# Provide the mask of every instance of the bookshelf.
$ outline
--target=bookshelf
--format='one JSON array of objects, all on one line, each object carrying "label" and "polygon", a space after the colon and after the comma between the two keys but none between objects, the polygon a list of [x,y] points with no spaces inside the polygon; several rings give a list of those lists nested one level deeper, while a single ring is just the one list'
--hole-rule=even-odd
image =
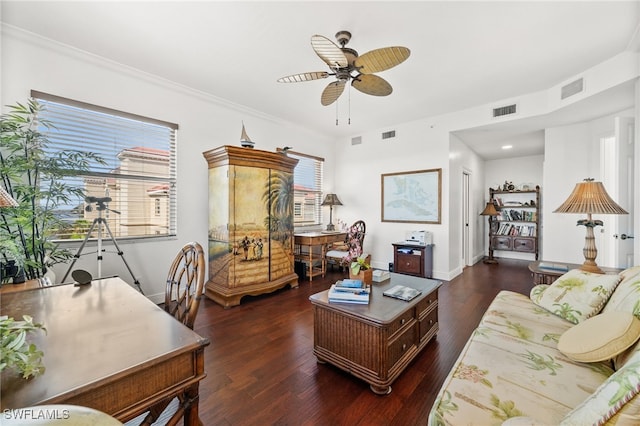
[{"label": "bookshelf", "polygon": [[532,254],[538,261],[540,225],[540,187],[536,185],[535,189],[517,190],[505,190],[489,189],[490,197],[499,215],[489,217],[490,232],[489,237],[489,258],[493,257],[495,251],[512,251]]}]

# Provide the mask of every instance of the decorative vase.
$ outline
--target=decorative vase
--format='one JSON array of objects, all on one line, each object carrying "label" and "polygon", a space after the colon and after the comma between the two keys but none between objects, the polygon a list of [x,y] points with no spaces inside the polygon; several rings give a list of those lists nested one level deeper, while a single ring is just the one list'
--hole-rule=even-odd
[{"label": "decorative vase", "polygon": [[349,269],[349,278],[353,279],[357,279],[362,281],[367,285],[371,285],[373,281],[373,269],[362,270],[361,269],[357,275],[353,274],[350,268]]}]

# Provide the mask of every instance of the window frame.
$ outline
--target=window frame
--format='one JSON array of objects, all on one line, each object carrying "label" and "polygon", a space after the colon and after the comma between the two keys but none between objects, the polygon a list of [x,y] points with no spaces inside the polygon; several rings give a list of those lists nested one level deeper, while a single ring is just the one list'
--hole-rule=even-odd
[{"label": "window frame", "polygon": [[[278,148],[277,152],[285,153],[293,158],[309,160],[313,161],[314,166],[313,177],[315,188],[309,188],[305,191],[299,188],[304,187],[297,178],[300,178],[300,170],[296,176],[296,169],[303,164],[299,161],[294,170],[294,228],[300,229],[301,228],[316,227],[322,225],[322,210],[321,205],[322,201],[323,189],[324,158],[307,154],[300,152]],[[311,203],[311,208],[313,217],[311,221],[304,220],[305,212],[310,207],[304,208]],[[308,197],[312,197],[313,203],[306,202]],[[298,220],[297,210],[302,218]]]},{"label": "window frame", "polygon": [[[169,238],[177,236],[177,160],[178,126],[177,124],[67,98],[38,91],[31,89],[31,97],[44,104],[45,110],[42,115],[46,117],[48,104],[53,103],[68,107],[82,109],[78,116],[85,113],[91,114],[95,113],[113,117],[114,122],[113,126],[117,129],[117,120],[122,119],[134,121],[141,127],[150,125],[156,128],[164,128],[163,132],[167,132],[167,148],[159,157],[168,157],[166,175],[157,172],[133,171],[125,174],[101,171],[97,168],[82,175],[85,180],[85,191],[87,187],[87,182],[92,179],[109,179],[119,182],[140,185],[141,181],[145,182],[144,189],[149,185],[162,183],[168,200],[166,211],[166,224],[158,223],[152,223],[157,217],[155,213],[155,197],[150,197],[151,208],[146,210],[142,209],[142,216],[137,216],[147,223],[142,225],[134,225],[145,229],[144,233],[133,235],[121,235],[113,229],[114,235],[118,240],[138,240],[150,238]],[[48,148],[70,149],[71,143],[62,137],[60,142],[52,142],[53,138],[49,138]],[[73,243],[83,241],[77,238],[54,238],[56,243]],[[126,151],[135,151],[135,144],[131,147],[123,146],[118,153],[108,160],[115,161],[118,156]],[[111,215],[109,210],[105,210],[103,216],[107,219],[117,221],[116,215]],[[85,209],[80,218],[90,221],[94,220],[93,216],[88,216]],[[87,147],[99,146],[99,138],[95,138]],[[42,133],[48,136],[49,131],[45,129],[40,129]],[[157,228],[165,228],[167,232],[159,233]],[[55,121],[48,119],[53,125],[55,133]],[[155,149],[150,145],[143,148]],[[85,202],[84,207],[92,204]],[[94,237],[89,240],[95,240],[96,231]],[[125,201],[129,203],[136,201]]]}]

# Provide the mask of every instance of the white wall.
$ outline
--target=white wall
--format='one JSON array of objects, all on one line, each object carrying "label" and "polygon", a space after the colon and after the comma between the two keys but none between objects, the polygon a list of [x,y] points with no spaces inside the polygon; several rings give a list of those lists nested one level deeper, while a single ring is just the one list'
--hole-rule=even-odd
[{"label": "white wall", "polygon": [[[32,89],[178,124],[178,233],[176,238],[133,242],[118,241],[125,257],[146,295],[159,302],[164,291],[168,268],[172,259],[184,243],[194,240],[207,247],[208,212],[207,163],[201,152],[223,145],[239,145],[242,119],[251,138],[256,142],[256,148],[274,152],[276,147],[292,146],[295,150],[325,158],[326,186],[333,187],[334,141],[294,125],[219,99],[58,44],[3,26],[2,41],[2,73],[0,100],[3,106],[26,101]],[[131,282],[130,276],[121,259],[105,244],[107,250],[102,265],[102,276],[117,274]],[[75,266],[97,275],[97,260],[95,254],[88,254],[79,259]],[[59,265],[54,269],[59,279],[66,273],[67,265]],[[88,244],[83,253],[96,252]]]}]

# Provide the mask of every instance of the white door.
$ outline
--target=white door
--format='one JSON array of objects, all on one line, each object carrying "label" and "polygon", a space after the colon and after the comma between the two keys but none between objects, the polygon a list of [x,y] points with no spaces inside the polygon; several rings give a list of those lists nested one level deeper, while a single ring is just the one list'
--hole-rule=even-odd
[{"label": "white door", "polygon": [[634,177],[635,173],[634,166],[634,118],[616,117],[615,122],[617,169],[617,192],[611,195],[618,204],[628,211],[629,215],[615,215],[614,223],[614,266],[621,268],[626,268],[633,265],[634,246],[632,238],[635,236],[633,226],[634,208]]},{"label": "white door", "polygon": [[603,266],[625,268],[633,265],[633,238],[634,170],[633,165],[634,145],[633,118],[616,117],[614,123],[614,134],[601,139],[601,153],[602,181],[607,191],[614,201],[630,213],[626,215],[605,215],[601,216],[605,223],[601,231],[600,247],[602,248],[599,264]]},{"label": "white door", "polygon": [[464,170],[462,178],[462,226],[463,226],[462,233],[462,241],[463,267],[472,265],[471,255],[470,226],[469,220],[470,214],[469,210],[470,208],[470,173]]}]

